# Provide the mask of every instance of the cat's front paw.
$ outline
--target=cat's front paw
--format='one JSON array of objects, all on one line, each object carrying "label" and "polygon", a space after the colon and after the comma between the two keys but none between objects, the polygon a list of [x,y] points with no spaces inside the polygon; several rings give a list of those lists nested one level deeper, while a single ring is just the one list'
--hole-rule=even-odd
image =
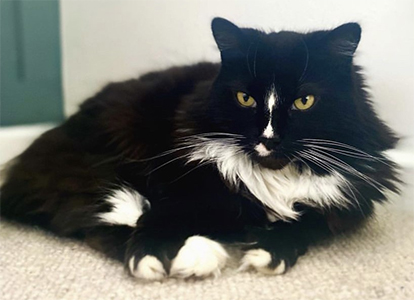
[{"label": "cat's front paw", "polygon": [[216,277],[221,274],[221,269],[225,266],[228,256],[227,252],[219,243],[205,237],[199,236],[193,236],[188,238],[183,246],[179,251],[177,255],[173,260],[170,272],[170,276],[185,278],[193,276],[198,277],[205,277],[212,276]]},{"label": "cat's front paw", "polygon": [[160,281],[167,277],[187,278],[192,277],[203,278],[211,276],[217,277],[221,273],[221,269],[225,266],[228,256],[226,251],[221,244],[208,238],[195,235],[186,239],[181,246],[176,248],[177,244],[171,243],[167,244],[148,239],[149,240],[141,240],[142,243],[151,243],[152,247],[139,247],[143,244],[138,243],[130,253],[132,253],[126,261],[126,265],[131,275],[137,278],[152,281]]},{"label": "cat's front paw", "polygon": [[286,261],[282,259],[277,260],[273,259],[271,253],[263,249],[253,249],[247,251],[241,260],[241,264],[238,270],[241,271],[245,271],[249,269],[254,269],[260,273],[268,275],[277,275],[285,273],[287,269]]},{"label": "cat's front paw", "polygon": [[128,268],[131,275],[137,278],[152,281],[158,281],[164,279],[167,275],[167,274],[161,261],[159,261],[155,256],[147,255],[140,259],[137,263],[135,255],[131,257],[128,262]]}]

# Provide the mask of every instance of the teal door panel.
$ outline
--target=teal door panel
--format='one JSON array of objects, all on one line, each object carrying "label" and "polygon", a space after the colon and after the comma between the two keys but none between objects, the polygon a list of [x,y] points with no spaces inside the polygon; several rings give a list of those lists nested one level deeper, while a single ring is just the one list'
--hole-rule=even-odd
[{"label": "teal door panel", "polygon": [[0,126],[46,122],[60,122],[63,118],[63,108],[61,74],[60,39],[59,14],[59,4],[58,0],[41,1],[1,0],[1,54],[0,61],[1,67],[0,88],[1,92],[0,97]]}]

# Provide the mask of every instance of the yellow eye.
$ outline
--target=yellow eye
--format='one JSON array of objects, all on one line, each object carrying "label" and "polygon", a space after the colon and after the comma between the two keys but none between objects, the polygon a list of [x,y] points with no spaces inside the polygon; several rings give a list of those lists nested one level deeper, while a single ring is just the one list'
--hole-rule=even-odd
[{"label": "yellow eye", "polygon": [[312,95],[307,95],[307,96],[296,99],[293,104],[293,109],[300,110],[302,111],[307,110],[313,106],[315,102],[315,97]]},{"label": "yellow eye", "polygon": [[256,102],[253,97],[243,92],[237,92],[237,99],[240,105],[244,107],[256,107]]}]

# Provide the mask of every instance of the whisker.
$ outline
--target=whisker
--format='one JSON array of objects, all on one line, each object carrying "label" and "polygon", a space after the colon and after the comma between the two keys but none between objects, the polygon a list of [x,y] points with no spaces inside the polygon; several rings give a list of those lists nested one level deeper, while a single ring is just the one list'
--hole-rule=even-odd
[{"label": "whisker", "polygon": [[256,69],[256,64],[257,54],[259,45],[257,42],[254,58],[253,65],[254,77],[257,78]]},{"label": "whisker", "polygon": [[[312,162],[316,165],[320,167],[324,170],[328,172],[330,172],[337,171],[327,163],[320,159],[304,152],[302,151],[303,152],[298,152],[299,155],[306,159],[307,159]],[[310,168],[308,164],[305,161],[301,160],[306,163],[309,168]]]},{"label": "whisker", "polygon": [[168,155],[175,153],[175,152],[187,149],[194,147],[196,147],[196,145],[188,145],[180,147],[179,147],[165,151],[157,155],[147,158],[131,160],[129,161],[134,162],[144,162],[149,161],[167,156]]},{"label": "whisker", "polygon": [[[332,172],[336,171],[334,167],[333,167],[327,162],[314,156],[303,153],[300,152],[300,154],[320,167],[328,172]],[[352,184],[347,180],[343,181],[346,185],[350,193],[351,193],[355,203],[356,203],[361,211],[362,213],[362,209],[356,196],[354,192],[354,190],[361,195],[361,193],[357,190],[353,184]]]},{"label": "whisker", "polygon": [[120,155],[116,155],[118,156],[111,157],[107,159],[105,159],[96,163],[92,165],[92,169],[93,168],[100,166],[104,164],[115,162],[120,160],[122,156]]},{"label": "whisker", "polygon": [[210,161],[206,161],[202,162],[196,166],[185,173],[174,180],[170,182],[170,184],[174,183],[178,181],[189,174],[197,169],[206,165],[210,163]]},{"label": "whisker", "polygon": [[177,144],[181,145],[194,144],[198,145],[199,143],[203,143],[210,142],[213,140],[225,142],[236,142],[241,139],[237,136],[224,137],[212,139],[211,137],[207,136],[192,135],[194,136],[190,136],[182,138],[181,139]]},{"label": "whisker", "polygon": [[177,138],[178,142],[177,145],[178,147],[165,151],[157,155],[151,157],[133,160],[129,160],[132,162],[145,162],[164,157],[168,155],[172,154],[178,151],[184,150],[197,147],[200,142],[207,142],[207,137],[210,136],[221,135],[226,136],[230,136],[234,138],[241,138],[244,136],[237,134],[217,132],[210,132],[206,133],[193,135]]},{"label": "whisker", "polygon": [[[328,172],[336,172],[336,169],[330,165],[330,164],[312,155],[307,154],[303,152],[297,152],[299,155],[306,159],[307,159],[323,169]],[[347,188],[350,192],[354,201],[361,211],[361,207],[353,191],[354,188],[356,190],[354,186],[350,184],[346,179],[344,183],[347,187]],[[345,199],[349,201],[346,197]]]},{"label": "whisker", "polygon": [[228,136],[241,138],[245,137],[243,135],[231,133],[219,132],[205,132],[207,133],[202,133],[191,135],[180,137],[177,138],[177,140],[187,139],[191,138],[215,136]]},{"label": "whisker", "polygon": [[298,81],[301,83],[306,73],[308,67],[309,59],[309,52],[308,47],[306,43],[303,38],[304,37],[301,37],[301,41],[305,48],[306,52],[306,59],[305,66],[300,77]]},{"label": "whisker", "polygon": [[170,164],[173,163],[173,162],[188,156],[188,154],[184,154],[186,155],[179,156],[172,159],[151,170],[151,171],[146,174],[147,175],[149,175],[162,168],[165,166]]},{"label": "whisker", "polygon": [[[343,181],[347,187],[347,189],[350,193],[354,202],[358,207],[361,212],[363,212],[363,211],[356,196],[354,192],[354,190],[360,194],[360,192],[356,189],[354,185],[352,184],[347,180],[346,180],[344,181]],[[329,163],[325,163],[324,161],[319,159],[319,162],[315,160],[313,156],[309,155],[305,155],[310,160],[317,165],[328,172],[332,172],[336,171]]]},{"label": "whisker", "polygon": [[311,169],[308,163],[300,157],[300,152],[295,152],[299,155],[298,156],[294,154],[291,154],[293,157],[299,161],[300,161],[306,165],[309,169]]},{"label": "whisker", "polygon": [[381,189],[379,188],[386,189],[386,187],[382,185],[382,184],[375,180],[365,174],[362,173],[343,161],[334,156],[327,153],[321,150],[306,150],[309,154],[318,156],[323,159],[340,168],[350,174],[356,176],[361,179],[363,180],[382,193]]},{"label": "whisker", "polygon": [[[159,155],[158,154],[158,158],[174,153],[179,150],[191,149],[196,149],[201,146],[205,145],[214,140],[205,136],[216,135],[219,133],[211,132],[212,133],[200,134],[185,137],[185,139],[177,145],[186,145],[168,151]],[[180,159],[187,158],[191,157],[191,152],[182,155],[174,158],[158,166],[150,171],[147,175],[149,175],[158,170]],[[221,138],[217,140],[224,141],[227,143],[233,143],[237,141],[233,136],[239,136],[235,134],[230,134],[224,133],[224,135],[229,135],[233,137],[229,138]],[[155,158],[150,158],[153,159]],[[205,161],[200,161],[203,162]]]},{"label": "whisker", "polygon": [[370,155],[365,154],[361,154],[347,150],[345,150],[317,145],[309,144],[303,144],[306,146],[310,148],[326,150],[327,151],[337,153],[346,156],[360,159],[365,160],[374,161],[378,161],[382,163],[387,164],[387,163],[378,158],[375,157]]},{"label": "whisker", "polygon": [[[373,159],[374,159],[381,161],[386,159],[380,157],[374,156],[360,149],[350,145],[340,142],[331,140],[317,139],[303,139],[301,140],[297,141],[302,143],[304,142],[306,143],[328,145],[340,147],[357,152]],[[337,150],[345,151],[346,150],[340,149]]]},{"label": "whisker", "polygon": [[251,47],[253,44],[253,42],[251,42],[247,51],[246,60],[248,69],[250,76],[254,77],[253,76],[253,75],[250,68],[249,60],[249,56]]}]

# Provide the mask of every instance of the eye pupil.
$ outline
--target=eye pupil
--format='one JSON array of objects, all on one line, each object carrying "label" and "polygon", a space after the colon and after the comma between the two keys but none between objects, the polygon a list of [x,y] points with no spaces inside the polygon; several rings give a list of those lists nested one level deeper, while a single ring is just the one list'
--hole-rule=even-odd
[{"label": "eye pupil", "polygon": [[313,106],[315,102],[315,97],[312,95],[308,95],[306,96],[300,97],[296,99],[292,105],[293,105],[293,108],[291,109],[303,111],[307,110]]},{"label": "eye pupil", "polygon": [[239,104],[244,107],[249,107],[253,108],[256,107],[256,102],[253,97],[246,93],[242,92],[237,92],[236,97]]}]

